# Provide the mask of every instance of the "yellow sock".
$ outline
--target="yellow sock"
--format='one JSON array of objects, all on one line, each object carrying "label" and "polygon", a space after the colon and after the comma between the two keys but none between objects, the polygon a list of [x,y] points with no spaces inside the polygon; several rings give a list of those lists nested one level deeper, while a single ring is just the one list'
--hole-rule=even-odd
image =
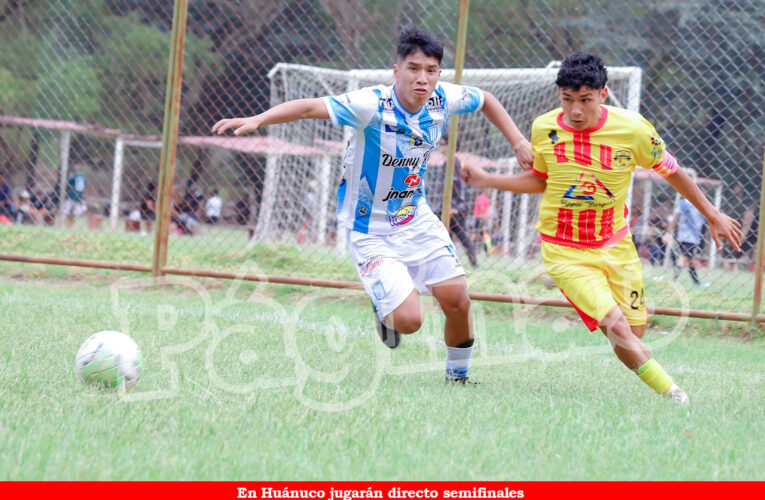
[{"label": "yellow sock", "polygon": [[652,358],[647,361],[637,369],[637,374],[643,382],[660,394],[666,393],[673,385],[673,381],[671,377],[656,360]]}]

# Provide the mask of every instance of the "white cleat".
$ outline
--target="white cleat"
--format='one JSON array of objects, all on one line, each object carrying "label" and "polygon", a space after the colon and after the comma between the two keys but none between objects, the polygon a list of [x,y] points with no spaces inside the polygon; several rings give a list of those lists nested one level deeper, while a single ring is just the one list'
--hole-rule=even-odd
[{"label": "white cleat", "polygon": [[672,401],[682,405],[689,405],[690,401],[688,395],[681,389],[676,385],[673,384],[671,388],[663,395],[668,398]]}]

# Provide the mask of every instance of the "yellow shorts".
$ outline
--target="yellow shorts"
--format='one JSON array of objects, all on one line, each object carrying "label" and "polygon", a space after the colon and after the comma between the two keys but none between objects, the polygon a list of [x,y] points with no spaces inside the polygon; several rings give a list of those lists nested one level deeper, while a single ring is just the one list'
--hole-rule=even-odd
[{"label": "yellow shorts", "polygon": [[637,326],[647,324],[647,312],[645,304],[641,262],[631,237],[629,235],[613,246],[593,249],[569,247],[548,242],[542,242],[542,254],[545,270],[550,275],[566,297],[574,306],[587,327],[592,331],[596,329],[599,323],[615,305],[619,306],[626,317],[630,325]]}]

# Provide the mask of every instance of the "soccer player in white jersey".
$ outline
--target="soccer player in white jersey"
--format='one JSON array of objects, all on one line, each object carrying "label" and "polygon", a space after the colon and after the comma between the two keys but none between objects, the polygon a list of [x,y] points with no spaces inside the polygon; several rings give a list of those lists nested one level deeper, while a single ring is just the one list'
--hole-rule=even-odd
[{"label": "soccer player in white jersey", "polygon": [[378,321],[378,334],[388,347],[397,347],[400,333],[415,333],[422,324],[425,315],[418,294],[433,294],[445,315],[446,380],[465,383],[473,348],[473,327],[465,274],[446,229],[428,205],[424,195],[424,179],[430,154],[437,145],[451,115],[481,110],[513,146],[520,165],[530,169],[533,161],[530,145],[501,104],[493,95],[478,88],[438,82],[444,46],[434,34],[408,27],[399,33],[396,62],[393,66],[394,85],[369,87],[336,96],[288,101],[252,117],[222,119],[212,127],[212,133],[222,134],[231,128],[236,136],[249,133],[261,127],[304,119],[328,119],[353,129],[344,160],[344,174],[338,189],[338,218],[348,229],[347,244],[363,285],[373,302]]}]

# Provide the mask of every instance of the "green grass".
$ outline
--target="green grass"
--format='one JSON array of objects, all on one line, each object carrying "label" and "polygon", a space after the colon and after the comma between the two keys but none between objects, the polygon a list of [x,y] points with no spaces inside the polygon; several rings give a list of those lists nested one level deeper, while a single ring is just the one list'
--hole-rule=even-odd
[{"label": "green grass", "polygon": [[[349,256],[338,254],[333,246],[315,244],[297,245],[293,237],[281,242],[261,243],[249,248],[247,231],[242,228],[222,226],[205,227],[205,233],[199,236],[169,236],[168,265],[174,267],[246,272],[299,277],[357,281],[358,277]],[[0,253],[134,263],[151,265],[153,236],[142,236],[137,233],[86,230],[84,220],[79,220],[74,230],[28,226],[0,226]],[[750,313],[752,309],[754,274],[747,271],[699,270],[700,278],[713,284],[708,289],[693,286],[687,271],[674,281],[671,269],[644,266],[645,293],[648,305]],[[545,290],[538,277],[543,270],[539,256],[529,260],[518,260],[505,257],[482,255],[480,270],[467,269],[471,291],[562,298],[559,290]],[[0,271],[18,268],[16,264],[6,265],[0,264]]]},{"label": "green grass", "polygon": [[[385,349],[374,334],[368,301],[362,292],[344,292],[207,280],[180,280],[160,289],[138,274],[119,281],[113,273],[51,275],[41,265],[0,279],[0,324],[4,325],[0,353],[0,480],[110,479],[119,480],[351,479],[658,480],[759,480],[765,465],[765,408],[762,334],[736,325],[696,320],[684,326],[672,318],[658,318],[645,336],[655,355],[693,399],[690,407],[681,407],[659,398],[616,360],[601,334],[588,334],[569,310],[473,303],[478,337],[471,376],[482,383],[477,386],[444,386],[441,318],[430,299],[425,300],[428,319],[419,333],[404,338],[398,350]],[[82,386],[74,373],[74,354],[85,337],[104,328],[128,332],[143,349],[144,373],[134,390],[124,395]]]}]

